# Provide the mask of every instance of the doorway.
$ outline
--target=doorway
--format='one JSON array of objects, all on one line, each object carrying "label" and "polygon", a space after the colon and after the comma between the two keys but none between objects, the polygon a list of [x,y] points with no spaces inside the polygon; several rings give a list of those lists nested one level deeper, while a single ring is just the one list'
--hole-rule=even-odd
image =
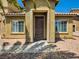
[{"label": "doorway", "polygon": [[46,40],[47,36],[47,22],[46,15],[44,14],[36,14],[34,15],[33,28],[34,28],[33,33],[34,41]]}]

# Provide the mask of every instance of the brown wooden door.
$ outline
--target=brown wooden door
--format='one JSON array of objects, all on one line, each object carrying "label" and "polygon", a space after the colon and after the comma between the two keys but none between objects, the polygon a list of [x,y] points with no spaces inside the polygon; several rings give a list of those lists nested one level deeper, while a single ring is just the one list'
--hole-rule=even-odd
[{"label": "brown wooden door", "polygon": [[35,16],[35,28],[34,26],[35,30],[35,34],[34,39],[36,41],[43,40],[44,38],[44,19],[45,21],[44,16]]}]

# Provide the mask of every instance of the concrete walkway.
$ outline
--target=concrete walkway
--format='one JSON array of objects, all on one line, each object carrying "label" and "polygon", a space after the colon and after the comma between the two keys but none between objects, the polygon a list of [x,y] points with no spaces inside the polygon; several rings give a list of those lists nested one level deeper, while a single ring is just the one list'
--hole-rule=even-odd
[{"label": "concrete walkway", "polygon": [[79,36],[79,32],[73,32],[73,36]]}]

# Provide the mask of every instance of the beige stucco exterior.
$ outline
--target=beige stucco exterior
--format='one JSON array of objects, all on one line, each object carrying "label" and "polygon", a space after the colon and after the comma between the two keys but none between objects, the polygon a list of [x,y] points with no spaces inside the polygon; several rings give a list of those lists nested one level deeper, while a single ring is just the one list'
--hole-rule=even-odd
[{"label": "beige stucco exterior", "polygon": [[[55,42],[55,39],[58,38],[65,39],[69,39],[73,38],[72,34],[73,36],[73,24],[76,24],[76,30],[79,31],[79,25],[78,27],[79,23],[78,16],[77,16],[73,14],[62,14],[56,15],[55,12],[55,8],[54,10],[55,6],[55,4],[53,1],[51,4],[52,8],[49,8],[47,2],[46,2],[43,0],[37,0],[36,2],[35,0],[36,6],[36,10],[34,7],[33,3],[28,1],[27,3],[28,3],[27,7],[26,5],[27,11],[24,13],[17,13],[19,12],[15,13],[12,13],[12,11],[9,11],[9,12],[5,14],[5,21],[4,22],[5,22],[4,24],[3,21],[0,22],[1,25],[4,29],[4,31],[0,33],[1,34],[1,38],[5,41],[11,41],[9,42],[15,41],[19,41],[26,42],[24,41],[29,42],[34,42],[34,24],[33,26],[34,22],[34,15],[35,17],[34,13],[38,13],[40,16],[40,12],[41,14],[46,13],[46,17],[45,21],[48,22],[46,24],[46,28],[44,28],[46,33],[45,32],[46,36],[45,34],[46,38],[46,40],[49,42]],[[12,30],[12,20],[16,20],[14,21],[19,20],[23,20],[24,22],[24,32],[20,33],[19,32],[17,33],[13,33]],[[56,33],[55,28],[55,21],[58,20],[66,20],[67,22],[67,32]],[[30,3],[30,5],[28,4]],[[2,25],[3,24],[3,27]]]},{"label": "beige stucco exterior", "polygon": [[[9,12],[8,11],[8,4],[7,0],[1,0],[5,13]],[[3,13],[3,11],[0,7],[0,13]]]},{"label": "beige stucco exterior", "polygon": [[0,22],[0,34],[1,32],[1,20]]},{"label": "beige stucco exterior", "polygon": [[[31,9],[30,10],[30,11],[26,13],[26,26],[29,33],[30,41],[33,42],[33,25],[32,27],[33,23],[33,13],[35,12],[39,12],[44,13],[42,12],[47,12],[47,41],[50,42],[54,42],[53,38],[54,40],[55,38],[55,33],[52,33],[56,31],[55,30],[54,26],[51,25],[54,24],[55,18],[54,10],[55,4],[56,3],[52,2],[53,9],[50,8],[49,10],[48,5],[49,4],[45,3],[46,2],[42,0],[38,0],[34,2],[36,3],[36,9],[34,9],[33,8],[33,4],[31,2],[30,8],[31,8],[33,9]],[[41,1],[41,2],[40,3],[40,1]],[[30,29],[30,30],[29,31],[29,29]]]},{"label": "beige stucco exterior", "polygon": [[24,20],[25,21],[24,17],[25,18],[24,16],[19,16],[21,17],[15,16],[16,17],[12,16],[7,16],[9,17],[4,17],[6,18],[5,29],[3,35],[2,33],[2,38],[11,39],[24,39],[25,37],[25,33],[12,33],[11,29],[12,30],[11,24],[12,26],[12,20]]},{"label": "beige stucco exterior", "polygon": [[[11,39],[26,39],[27,43],[29,41],[30,42],[34,42],[33,37],[33,32],[34,34],[33,30],[34,26],[33,28],[33,13],[35,12],[39,13],[37,12],[41,13],[46,12],[47,14],[47,33],[46,37],[47,35],[46,40],[49,42],[54,42],[55,40],[55,27],[54,29],[55,25],[55,12],[54,14],[55,10],[54,12],[55,3],[53,2],[50,4],[53,6],[53,10],[52,8],[48,8],[48,4],[46,3],[44,2],[46,1],[41,0],[41,2],[38,0],[34,3],[36,3],[36,9],[34,9],[33,4],[32,2],[29,7],[30,9],[26,11],[25,16],[7,16],[7,14],[5,18],[6,18],[5,26],[5,30],[3,34],[2,33],[2,38]],[[24,25],[25,29],[24,33],[12,33],[11,28],[11,26],[12,22],[11,24],[12,20],[18,20],[21,19],[25,21],[24,24],[25,22],[25,27]],[[29,2],[28,1],[28,3],[29,3]],[[27,9],[27,6],[26,7]],[[52,27],[52,25],[53,25],[53,26]]]},{"label": "beige stucco exterior", "polygon": [[76,29],[74,30],[79,31],[79,17],[75,17],[73,21],[73,25],[77,26],[76,27]]},{"label": "beige stucco exterior", "polygon": [[78,32],[79,32],[79,9],[75,9],[71,10],[71,14],[72,13],[78,14],[75,18],[74,16],[73,22],[73,25],[77,26],[76,27],[75,31],[76,30]]},{"label": "beige stucco exterior", "polygon": [[4,18],[5,17],[0,14],[0,36],[4,31],[4,19],[3,21]]},{"label": "beige stucco exterior", "polygon": [[67,32],[56,33],[56,38],[58,38],[58,37],[62,39],[69,39],[73,38],[72,34],[73,36],[73,26],[72,28],[73,24],[73,17],[65,16],[56,16],[56,19],[54,20],[63,20],[67,21]]}]

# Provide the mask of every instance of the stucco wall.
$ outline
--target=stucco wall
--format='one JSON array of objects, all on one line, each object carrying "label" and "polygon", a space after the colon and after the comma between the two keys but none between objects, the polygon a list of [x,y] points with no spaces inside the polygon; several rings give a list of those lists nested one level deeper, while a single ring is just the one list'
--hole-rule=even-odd
[{"label": "stucco wall", "polygon": [[[55,31],[54,27],[55,15],[54,11],[55,3],[53,2],[51,3],[52,7],[52,9],[50,8],[49,10],[47,2],[44,0],[39,0],[35,1],[36,5],[36,9],[34,9],[34,7],[32,3],[31,3],[29,7],[31,7],[27,9],[26,13],[26,22],[27,34],[29,35],[26,35],[26,38],[29,38],[30,41],[33,42],[33,12],[46,12],[47,10],[47,16],[48,14],[47,19],[48,19],[47,22],[48,23],[47,28],[47,37],[48,41],[53,42],[54,42],[55,36]],[[25,7],[27,8],[27,6]],[[29,10],[30,8],[30,12]],[[53,23],[53,27],[52,25]],[[29,2],[28,1],[28,3],[29,3]]]},{"label": "stucco wall", "polygon": [[4,30],[4,23],[3,22],[4,18],[0,13],[0,36],[1,34]]},{"label": "stucco wall", "polygon": [[73,18],[71,17],[66,17],[62,16],[60,17],[56,17],[56,20],[67,20],[68,25],[67,26],[67,33],[56,33],[56,38],[58,38],[58,37],[62,39],[62,38],[66,39],[66,38],[70,39],[68,38],[72,38],[73,29],[72,24],[73,26]]},{"label": "stucco wall", "polygon": [[[25,18],[23,17],[22,17],[14,16],[16,17],[12,16],[6,17],[5,31],[3,34],[3,38],[9,38],[7,39],[12,38],[13,38],[17,39],[15,38],[20,39],[18,38],[22,39],[20,38],[26,38],[27,41],[33,42],[33,12],[46,12],[47,10],[47,38],[48,42],[54,42],[55,40],[55,27],[54,29],[55,25],[54,22],[55,24],[55,12],[54,14],[55,10],[54,12],[55,3],[53,2],[51,3],[52,7],[53,8],[47,8],[49,7],[46,1],[47,0],[38,0],[34,2],[36,3],[36,9],[34,9],[34,6],[32,2],[27,2],[28,5],[26,7],[26,14]],[[16,19],[16,20],[20,19],[24,19],[25,21],[25,33],[23,34],[12,34],[11,31],[11,23],[12,19]],[[29,4],[30,4],[30,5],[29,6]]]},{"label": "stucco wall", "polygon": [[54,10],[50,9],[49,16],[49,21],[50,19],[49,24],[49,41],[52,42],[52,39],[54,43],[55,39],[55,13],[54,9],[52,9]]},{"label": "stucco wall", "polygon": [[[55,24],[54,20],[55,22],[55,17],[54,10],[50,9],[46,7],[42,7],[45,9],[39,8],[38,8],[35,10],[31,10],[30,12],[26,13],[26,27],[27,29],[26,34],[27,32],[26,38],[29,38],[30,41],[33,42],[33,27],[34,29],[33,24],[33,13],[35,12],[39,12],[44,13],[42,12],[47,12],[47,35],[48,41],[52,42],[53,40],[54,42],[55,34],[54,22]],[[30,17],[30,15],[31,15],[31,16]],[[52,26],[52,24],[53,24],[53,25]]]},{"label": "stucco wall", "polygon": [[[9,12],[8,11],[7,6],[8,8],[8,4],[7,0],[1,0],[2,3],[4,8],[5,13]],[[3,13],[2,9],[0,9],[0,13]]]},{"label": "stucco wall", "polygon": [[73,21],[73,25],[76,25],[76,31],[79,31],[79,17],[75,17]]},{"label": "stucco wall", "polygon": [[12,22],[11,24],[12,20],[24,20],[25,21],[24,15],[23,17],[19,16],[21,17],[15,16],[9,16],[7,17],[6,17],[5,30],[2,35],[2,39],[3,38],[11,39],[16,38],[18,39],[25,38],[25,33],[21,33],[17,34],[12,33],[11,28],[11,26]]},{"label": "stucco wall", "polygon": [[0,21],[0,36],[1,34],[1,19]]}]

